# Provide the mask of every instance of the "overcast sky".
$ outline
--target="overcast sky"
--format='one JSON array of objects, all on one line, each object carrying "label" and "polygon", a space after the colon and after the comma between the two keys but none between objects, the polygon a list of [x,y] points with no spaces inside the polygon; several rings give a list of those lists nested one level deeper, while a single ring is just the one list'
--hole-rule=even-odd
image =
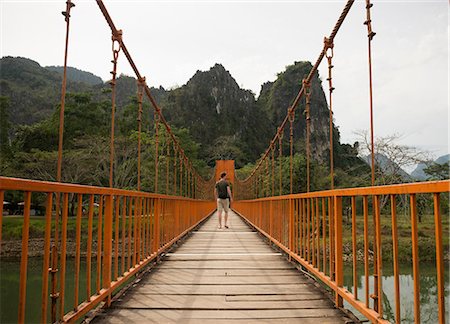
[{"label": "overcast sky", "polygon": [[[147,77],[148,85],[171,88],[185,84],[197,70],[206,71],[216,63],[222,63],[241,86],[258,94],[262,83],[275,80],[277,74],[296,61],[316,61],[323,44],[323,37],[329,35],[344,6],[344,1],[111,1],[104,1],[117,27],[123,30],[124,41],[142,74]],[[407,1],[386,1],[373,1],[372,25],[376,35],[373,42],[374,118],[375,136],[384,136],[396,133],[403,134],[402,143],[429,151],[436,157],[449,153],[449,4],[447,0]],[[340,130],[342,142],[353,143],[356,138],[354,132],[369,128],[369,114],[367,44],[364,1],[357,0],[335,39],[333,81],[336,88],[333,99],[335,121]],[[65,1],[39,1],[1,0],[1,56],[20,56],[30,58],[42,65],[63,65],[65,26],[64,19],[60,12],[65,9]],[[69,55],[69,65],[96,74],[104,80],[109,79],[111,68],[111,32],[94,0],[75,1],[76,7],[72,9]],[[119,72],[135,76],[122,55],[118,67]],[[327,67],[325,59],[319,70],[322,80],[327,79]],[[323,82],[326,93],[329,85]]]}]

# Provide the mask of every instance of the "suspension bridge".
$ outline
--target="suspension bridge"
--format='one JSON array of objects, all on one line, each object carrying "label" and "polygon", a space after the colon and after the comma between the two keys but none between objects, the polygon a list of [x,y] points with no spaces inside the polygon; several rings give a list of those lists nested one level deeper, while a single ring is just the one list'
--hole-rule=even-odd
[{"label": "suspension bridge", "polygon": [[[405,293],[400,286],[398,241],[397,198],[406,196],[410,206],[414,323],[421,323],[420,261],[417,196],[425,196],[433,204],[437,307],[435,310],[438,323],[446,323],[445,276],[442,223],[441,195],[448,195],[450,186],[449,180],[375,187],[373,122],[371,122],[372,186],[363,188],[334,188],[332,112],[334,39],[355,1],[347,1],[330,35],[324,38],[323,47],[307,78],[303,82],[285,117],[251,173],[245,180],[235,176],[234,161],[217,161],[214,175],[205,181],[195,169],[158,105],[126,46],[122,33],[115,25],[102,0],[96,1],[112,32],[111,139],[110,142],[109,188],[61,183],[70,12],[75,5],[69,0],[63,13],[66,22],[66,46],[59,123],[57,182],[0,177],[0,210],[4,211],[3,198],[9,192],[21,194],[25,197],[17,309],[4,311],[16,312],[19,324],[29,321],[31,303],[40,305],[40,322],[76,322],[88,315],[89,320],[100,323],[138,322],[302,322],[303,323],[359,323],[357,316],[372,323],[402,322],[401,300]],[[113,188],[117,62],[121,55],[129,62],[137,79],[137,191]],[[310,191],[311,79],[324,59],[328,65],[328,88],[330,118],[330,191]],[[45,198],[45,220],[41,286],[41,299],[27,302],[27,281],[31,200],[38,196]],[[141,120],[143,114],[143,99],[145,96],[152,103],[155,124],[155,181],[152,193],[141,191]],[[232,184],[234,200],[227,230],[218,230],[212,190],[220,172],[226,171]],[[300,118],[306,118],[306,192],[298,193],[293,184],[294,124]],[[382,240],[392,240],[393,296],[393,318],[388,318],[385,311]],[[351,239],[350,239],[352,284],[344,286],[343,208],[350,208]],[[371,43],[376,33],[372,29],[370,0],[366,0],[371,121],[373,120]],[[381,226],[381,199],[388,197],[390,228],[387,230]],[[75,234],[68,231],[69,206],[74,196],[76,206]],[[281,162],[283,154],[283,141],[289,141],[289,174],[285,177]],[[68,236],[74,235],[74,258],[68,258]],[[289,179],[290,194],[283,194],[283,179]],[[305,100],[305,116],[297,111],[300,100]],[[362,260],[357,258],[359,245],[362,246]],[[358,273],[362,271],[364,280],[358,283]],[[160,139],[164,137],[165,145],[162,153]],[[73,273],[68,274],[68,266],[73,267]]]}]

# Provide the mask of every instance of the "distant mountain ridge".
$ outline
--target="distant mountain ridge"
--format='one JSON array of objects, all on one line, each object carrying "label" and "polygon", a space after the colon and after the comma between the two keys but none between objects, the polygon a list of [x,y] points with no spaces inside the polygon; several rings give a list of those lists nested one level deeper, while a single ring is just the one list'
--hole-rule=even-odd
[{"label": "distant mountain ridge", "polygon": [[[67,79],[76,82],[82,82],[91,85],[95,85],[102,84],[103,80],[99,77],[90,72],[83,71],[73,67],[67,67]],[[46,66],[45,68],[51,71],[55,71],[61,75],[63,75],[63,70],[64,70],[63,66]]]},{"label": "distant mountain ridge", "polygon": [[[421,163],[417,165],[416,169],[411,172],[411,175],[414,179],[419,180],[426,180],[429,176],[423,171],[429,166],[425,163]],[[450,154],[446,154],[446,155],[441,156],[434,161],[433,162],[433,163],[442,164],[446,163],[450,161]]]}]

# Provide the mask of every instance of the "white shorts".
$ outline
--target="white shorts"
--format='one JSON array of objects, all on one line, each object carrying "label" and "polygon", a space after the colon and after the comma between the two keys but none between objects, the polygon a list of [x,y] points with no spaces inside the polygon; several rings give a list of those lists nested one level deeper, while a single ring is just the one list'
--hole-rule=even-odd
[{"label": "white shorts", "polygon": [[217,201],[217,209],[219,213],[223,211],[228,212],[229,208],[229,201],[228,199],[224,199],[218,198]]}]

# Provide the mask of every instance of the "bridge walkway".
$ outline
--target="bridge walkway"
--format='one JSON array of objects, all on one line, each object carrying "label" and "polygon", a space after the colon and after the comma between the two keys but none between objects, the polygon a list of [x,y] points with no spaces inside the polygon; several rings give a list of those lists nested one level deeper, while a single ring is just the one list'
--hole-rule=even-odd
[{"label": "bridge walkway", "polygon": [[301,273],[279,253],[275,251],[235,213],[231,213],[229,221],[229,229],[218,229],[216,215],[210,218],[174,251],[165,255],[163,262],[158,265],[134,287],[112,303],[111,307],[94,318],[94,323],[165,323],[169,322],[190,323],[265,323],[347,323],[352,321],[344,313],[334,307],[333,303],[317,286],[314,281]]}]

